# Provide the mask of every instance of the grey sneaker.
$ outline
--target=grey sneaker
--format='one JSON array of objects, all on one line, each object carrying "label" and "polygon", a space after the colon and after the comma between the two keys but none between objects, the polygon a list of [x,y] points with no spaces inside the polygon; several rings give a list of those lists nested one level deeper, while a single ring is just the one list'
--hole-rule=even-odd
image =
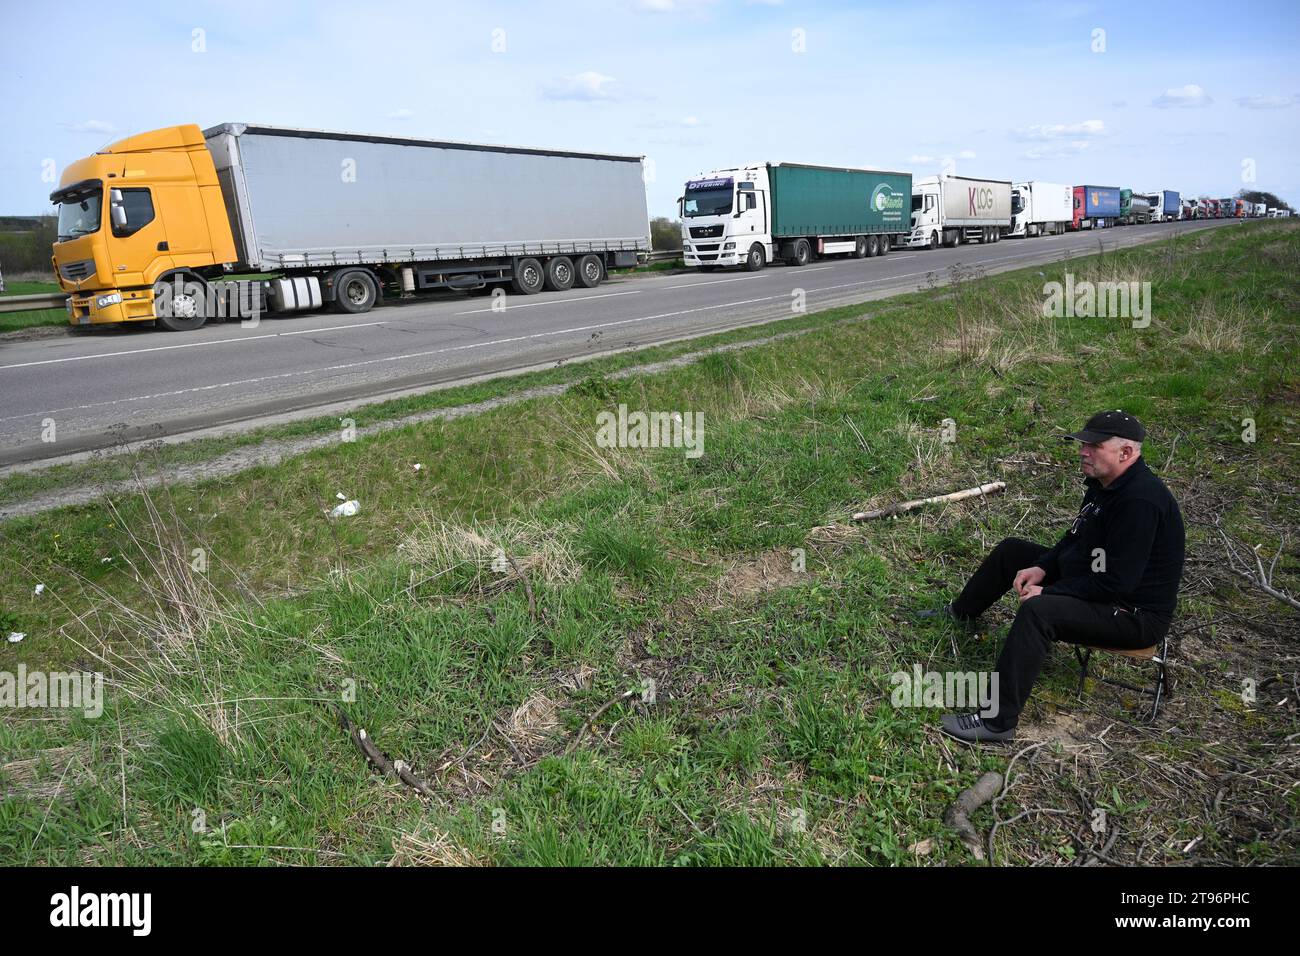
[{"label": "grey sneaker", "polygon": [[979,714],[970,713],[968,714],[946,714],[941,717],[941,728],[943,732],[956,739],[969,743],[983,742],[996,743],[1010,742],[1015,736],[1015,729],[998,730],[985,726]]}]

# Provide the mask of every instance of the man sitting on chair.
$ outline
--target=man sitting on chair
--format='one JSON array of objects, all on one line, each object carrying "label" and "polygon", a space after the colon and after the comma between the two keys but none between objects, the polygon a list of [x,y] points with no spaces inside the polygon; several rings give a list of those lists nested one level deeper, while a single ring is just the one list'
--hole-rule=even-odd
[{"label": "man sitting on chair", "polygon": [[1063,437],[1079,441],[1080,466],[1087,487],[1079,514],[1061,540],[1051,549],[1019,538],[1005,538],[991,552],[954,602],[936,611],[921,612],[921,617],[946,617],[968,625],[1011,588],[1021,603],[997,663],[998,700],[983,713],[943,715],[943,732],[967,742],[1012,740],[1021,711],[1054,641],[1117,649],[1144,649],[1158,644],[1170,627],[1184,561],[1185,533],[1180,510],[1171,492],[1140,458],[1145,429],[1135,417],[1113,410],[1092,416],[1083,430]]}]

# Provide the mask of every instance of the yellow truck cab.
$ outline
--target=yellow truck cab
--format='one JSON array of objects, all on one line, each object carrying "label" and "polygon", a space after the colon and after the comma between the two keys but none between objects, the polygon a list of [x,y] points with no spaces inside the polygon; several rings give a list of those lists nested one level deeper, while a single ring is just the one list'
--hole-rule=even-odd
[{"label": "yellow truck cab", "polygon": [[155,320],[153,285],[179,274],[206,269],[235,261],[235,247],[213,160],[197,124],[164,128],[124,139],[68,166],[50,200],[58,205],[58,237],[53,249],[53,265],[61,288],[69,294],[70,322],[75,325]]}]

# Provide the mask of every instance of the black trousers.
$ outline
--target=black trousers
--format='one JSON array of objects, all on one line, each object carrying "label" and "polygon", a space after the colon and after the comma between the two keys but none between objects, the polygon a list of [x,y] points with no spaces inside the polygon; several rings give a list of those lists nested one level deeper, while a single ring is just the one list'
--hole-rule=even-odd
[{"label": "black trousers", "polygon": [[[1157,643],[1168,629],[1167,622],[1144,611],[1132,612],[1107,604],[1091,602],[1068,596],[1041,594],[1021,603],[996,665],[999,686],[996,714],[989,708],[985,721],[992,727],[1005,730],[1015,726],[1054,641],[1127,649],[1147,648]],[[1000,542],[986,558],[952,605],[955,615],[976,618],[1010,590],[1017,571],[1034,566],[1048,548],[1023,539],[1007,538]]]}]

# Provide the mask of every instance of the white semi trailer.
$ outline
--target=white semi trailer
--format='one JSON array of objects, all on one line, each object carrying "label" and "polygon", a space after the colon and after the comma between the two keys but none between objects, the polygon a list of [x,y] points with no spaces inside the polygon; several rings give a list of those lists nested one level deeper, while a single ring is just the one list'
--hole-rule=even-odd
[{"label": "white semi trailer", "polygon": [[913,182],[911,228],[906,244],[910,248],[934,248],[959,245],[964,241],[996,242],[1011,229],[1011,181],[984,180],[968,177],[945,175],[925,178]]},{"label": "white semi trailer", "polygon": [[1014,183],[1011,194],[1012,226],[1008,236],[1029,237],[1043,235],[1064,234],[1073,218],[1073,186],[1039,181]]}]

